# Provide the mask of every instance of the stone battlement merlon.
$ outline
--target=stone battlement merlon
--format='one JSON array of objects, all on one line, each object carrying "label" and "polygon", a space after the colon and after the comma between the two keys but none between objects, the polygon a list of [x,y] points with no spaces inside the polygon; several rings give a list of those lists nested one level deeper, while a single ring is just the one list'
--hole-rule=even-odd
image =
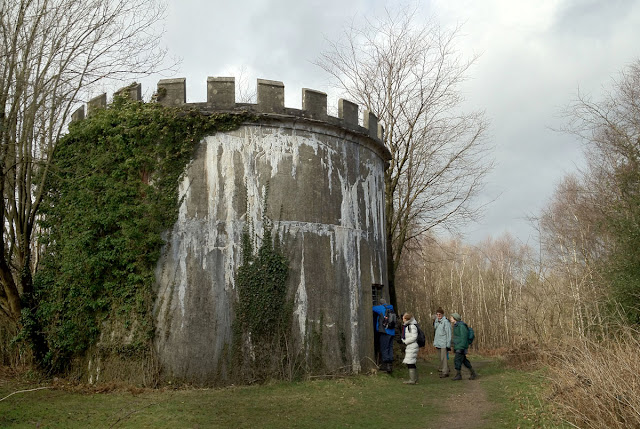
[{"label": "stone battlement merlon", "polygon": [[[286,108],[284,104],[284,86],[282,82],[263,79],[257,79],[257,104],[235,102],[235,77],[207,77],[207,102],[186,103],[186,78],[162,79],[157,84],[156,102],[168,107],[192,107],[206,112],[227,111],[231,112],[243,110],[264,116],[295,117],[321,122],[369,137],[382,147],[383,156],[390,160],[390,155],[383,145],[383,128],[378,122],[378,118],[366,108],[363,113],[363,125],[359,126],[359,105],[344,99],[338,99],[338,117],[327,115],[327,94],[316,90],[306,88],[302,88],[302,109]],[[135,83],[117,90],[115,94],[127,96],[133,100],[141,101],[141,84]],[[87,115],[100,108],[106,108],[107,104],[106,93],[90,100],[87,104]],[[85,117],[84,105],[72,113],[72,121],[81,120]]]}]

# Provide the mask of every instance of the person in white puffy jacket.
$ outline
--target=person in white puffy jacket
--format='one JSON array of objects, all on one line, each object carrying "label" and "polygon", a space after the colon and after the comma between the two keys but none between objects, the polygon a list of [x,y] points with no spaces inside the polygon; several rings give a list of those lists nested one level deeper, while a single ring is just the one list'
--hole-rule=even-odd
[{"label": "person in white puffy jacket", "polygon": [[403,313],[403,324],[401,334],[402,342],[406,345],[405,356],[403,362],[409,370],[409,374],[410,380],[403,383],[407,384],[417,384],[418,380],[418,376],[416,364],[419,347],[417,342],[418,334],[418,330],[416,325],[416,321],[411,313]]}]

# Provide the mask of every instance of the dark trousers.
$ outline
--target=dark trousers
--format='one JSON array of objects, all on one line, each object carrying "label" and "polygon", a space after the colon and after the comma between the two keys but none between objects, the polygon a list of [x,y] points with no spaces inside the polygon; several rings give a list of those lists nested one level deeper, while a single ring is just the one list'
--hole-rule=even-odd
[{"label": "dark trousers", "polygon": [[467,368],[471,370],[472,366],[469,360],[467,359],[466,354],[466,350],[456,350],[455,353],[454,364],[456,371],[460,371],[463,364],[466,368]]},{"label": "dark trousers", "polygon": [[393,362],[393,341],[394,337],[385,333],[380,333],[380,349],[382,362]]}]

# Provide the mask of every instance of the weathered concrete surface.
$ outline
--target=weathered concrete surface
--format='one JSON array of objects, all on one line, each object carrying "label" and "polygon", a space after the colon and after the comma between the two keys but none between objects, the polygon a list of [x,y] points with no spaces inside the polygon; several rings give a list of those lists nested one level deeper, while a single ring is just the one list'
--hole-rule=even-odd
[{"label": "weathered concrete surface", "polygon": [[280,118],[246,125],[235,131],[207,137],[202,141],[182,183],[180,213],[158,266],[158,296],[156,306],[156,346],[166,377],[205,382],[223,381],[227,369],[223,354],[232,337],[233,302],[236,296],[233,274],[240,263],[242,228],[250,218],[260,233],[264,189],[269,184],[268,213],[285,239],[286,251],[291,267],[289,282],[295,301],[294,322],[298,339],[305,338],[311,329],[321,332],[324,363],[328,371],[348,367],[354,372],[360,372],[373,355],[371,304],[371,283],[386,283],[384,216],[384,162],[366,137],[309,121]]}]

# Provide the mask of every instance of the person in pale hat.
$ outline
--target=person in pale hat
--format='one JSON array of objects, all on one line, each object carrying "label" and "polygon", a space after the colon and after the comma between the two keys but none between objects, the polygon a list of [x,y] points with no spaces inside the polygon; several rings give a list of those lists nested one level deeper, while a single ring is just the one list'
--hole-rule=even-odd
[{"label": "person in pale hat", "polygon": [[440,362],[439,368],[440,374],[440,378],[445,378],[449,376],[448,356],[447,352],[451,343],[452,331],[450,322],[444,315],[444,311],[440,306],[436,311],[436,315],[434,321],[434,339],[433,344],[437,351]]},{"label": "person in pale hat", "polygon": [[461,380],[461,368],[463,364],[471,373],[470,380],[474,380],[477,376],[477,375],[466,355],[469,347],[468,330],[467,325],[463,322],[459,313],[455,312],[450,314],[450,321],[453,326],[453,338],[451,343],[451,347],[455,353],[454,364],[456,371],[456,376],[451,380]]}]

